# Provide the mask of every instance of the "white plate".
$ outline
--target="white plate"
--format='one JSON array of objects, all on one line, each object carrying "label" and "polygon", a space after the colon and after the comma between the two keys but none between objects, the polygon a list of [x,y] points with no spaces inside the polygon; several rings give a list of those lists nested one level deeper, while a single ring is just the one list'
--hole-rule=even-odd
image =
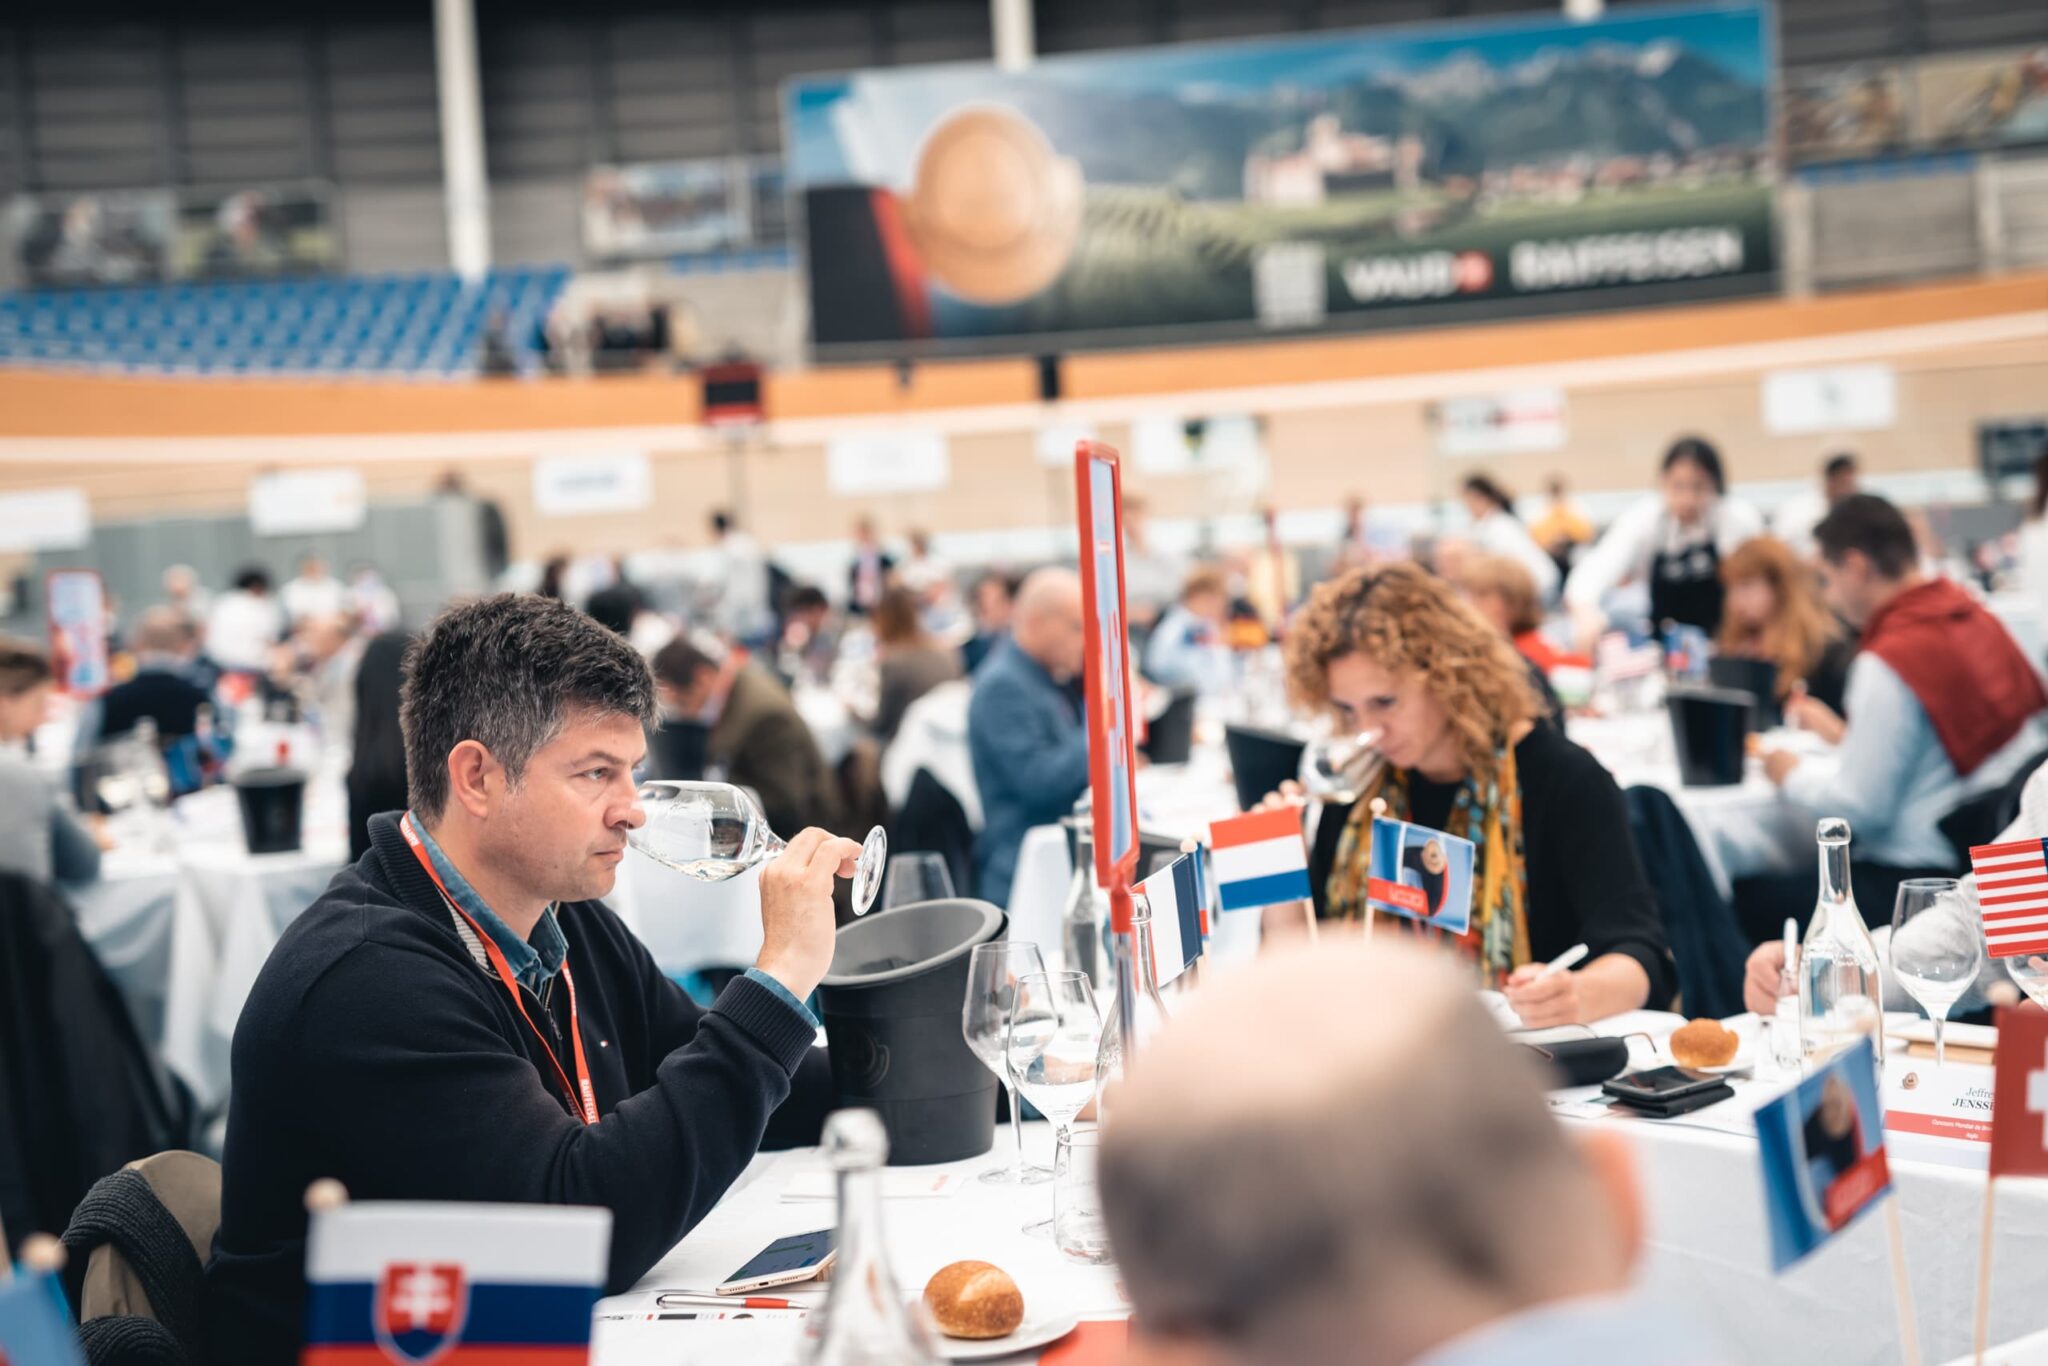
[{"label": "white plate", "polygon": [[957,1339],[944,1336],[934,1326],[933,1333],[940,1355],[949,1361],[974,1361],[1005,1357],[1051,1344],[1073,1332],[1079,1321],[1078,1315],[1071,1313],[1047,1313],[1034,1316],[1028,1313],[1023,1322],[1011,1334],[995,1339]]}]

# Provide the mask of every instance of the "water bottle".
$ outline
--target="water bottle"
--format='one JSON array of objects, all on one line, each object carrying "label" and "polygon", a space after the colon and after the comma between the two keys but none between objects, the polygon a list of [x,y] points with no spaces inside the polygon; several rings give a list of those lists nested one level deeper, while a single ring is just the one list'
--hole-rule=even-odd
[{"label": "water bottle", "polygon": [[1827,817],[1818,821],[1817,836],[1820,870],[1819,898],[1800,953],[1798,988],[1801,1048],[1808,1071],[1865,1036],[1871,1037],[1881,1064],[1884,1052],[1880,958],[1854,899],[1850,874],[1850,826],[1840,817]]},{"label": "water bottle", "polygon": [[[1132,925],[1133,975],[1137,990],[1134,995],[1134,1048],[1139,1051],[1168,1024],[1168,1012],[1157,986],[1150,905],[1141,892],[1134,895]],[[1096,1064],[1096,1094],[1098,1101],[1098,1118],[1106,1123],[1110,1089],[1124,1072],[1119,1003],[1114,994],[1105,993],[1097,998],[1101,1004],[1102,1032]]]},{"label": "water bottle", "polygon": [[879,1116],[871,1109],[849,1109],[832,1113],[824,1127],[822,1148],[826,1163],[836,1172],[838,1217],[834,1244],[837,1256],[823,1312],[808,1319],[801,1359],[805,1366],[937,1366],[939,1358],[921,1314],[913,1312],[898,1289],[887,1253],[880,1185],[889,1142]]},{"label": "water bottle", "polygon": [[1107,897],[1096,882],[1091,832],[1085,816],[1076,822],[1074,869],[1062,921],[1062,945],[1065,970],[1086,973],[1092,989],[1100,1000],[1107,990],[1100,952],[1102,929],[1108,913]]}]

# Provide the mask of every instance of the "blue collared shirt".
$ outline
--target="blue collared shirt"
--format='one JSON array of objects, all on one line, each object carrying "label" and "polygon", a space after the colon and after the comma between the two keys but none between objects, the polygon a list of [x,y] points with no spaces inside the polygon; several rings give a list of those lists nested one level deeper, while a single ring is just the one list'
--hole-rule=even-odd
[{"label": "blue collared shirt", "polygon": [[[569,948],[551,906],[544,912],[529,939],[522,940],[490,908],[440,848],[422,822],[414,816],[411,823],[450,896],[496,943],[517,981],[536,993],[562,969]],[[794,1010],[815,1030],[820,1025],[816,1017],[784,984],[757,968],[749,968],[744,975],[767,989]]]},{"label": "blue collared shirt", "polygon": [[566,959],[568,947],[551,906],[544,911],[530,938],[522,939],[496,915],[444,853],[421,821],[415,817],[411,822],[450,898],[494,941],[517,981],[536,993],[559,972]]}]

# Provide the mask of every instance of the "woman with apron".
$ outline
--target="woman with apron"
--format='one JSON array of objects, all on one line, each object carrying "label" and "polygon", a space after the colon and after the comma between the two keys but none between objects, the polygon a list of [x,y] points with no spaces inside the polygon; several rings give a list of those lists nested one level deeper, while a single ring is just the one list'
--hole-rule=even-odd
[{"label": "woman with apron", "polygon": [[1670,621],[1715,634],[1721,618],[1723,589],[1719,577],[1719,558],[1763,531],[1764,521],[1751,507],[1725,496],[1725,477],[1718,452],[1702,438],[1685,437],[1674,443],[1663,456],[1659,490],[1643,499],[1618,518],[1569,575],[1563,596],[1582,644],[1589,649],[1608,622],[1603,600],[1615,589],[1638,581],[1647,587],[1649,620],[1654,627]]}]

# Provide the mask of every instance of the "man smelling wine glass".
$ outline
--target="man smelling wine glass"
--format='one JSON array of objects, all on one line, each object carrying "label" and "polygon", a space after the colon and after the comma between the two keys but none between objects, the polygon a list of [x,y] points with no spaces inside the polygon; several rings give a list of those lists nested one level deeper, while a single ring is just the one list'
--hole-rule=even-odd
[{"label": "man smelling wine glass", "polygon": [[754,966],[705,1011],[692,1004],[602,901],[642,815],[633,776],[655,708],[654,679],[633,646],[557,600],[504,594],[448,610],[410,650],[401,705],[411,809],[370,819],[370,846],[281,937],[250,994],[235,1035],[220,1227],[208,1276],[213,1359],[255,1366],[296,1361],[304,1286],[305,1188],[315,1177],[337,1177],[356,1199],[441,1199],[602,1205],[614,1211],[610,1289],[628,1287],[707,1213],[761,1147],[816,1143],[832,1090],[815,1020],[802,1004],[828,969],[834,948],[833,880],[852,873],[860,846],[813,828],[800,832],[760,876],[763,947]]}]

